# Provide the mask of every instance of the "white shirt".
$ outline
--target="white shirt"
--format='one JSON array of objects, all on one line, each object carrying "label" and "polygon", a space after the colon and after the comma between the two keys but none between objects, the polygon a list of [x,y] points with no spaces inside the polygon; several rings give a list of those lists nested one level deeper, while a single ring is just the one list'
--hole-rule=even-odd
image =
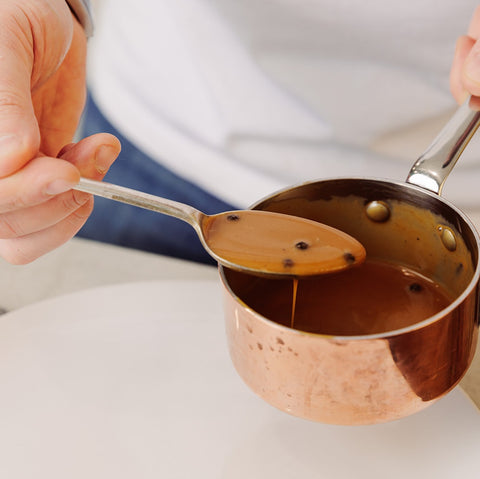
[{"label": "white shirt", "polygon": [[[379,0],[236,0],[103,0],[89,54],[90,84],[94,97],[108,119],[126,136],[148,154],[178,174],[242,208],[282,187],[305,181],[338,176],[368,176],[404,180],[416,158],[429,143],[456,106],[449,90],[449,73],[457,37],[465,33],[477,2],[470,0],[447,1],[423,0],[402,2]],[[444,195],[461,206],[480,204],[480,141],[473,140],[447,182]]]}]

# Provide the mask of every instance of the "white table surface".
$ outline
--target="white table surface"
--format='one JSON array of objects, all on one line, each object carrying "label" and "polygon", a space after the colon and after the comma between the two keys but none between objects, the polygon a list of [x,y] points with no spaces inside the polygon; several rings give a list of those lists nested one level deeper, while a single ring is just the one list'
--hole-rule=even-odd
[{"label": "white table surface", "polygon": [[7,263],[0,258],[0,307],[10,310],[44,299],[92,287],[137,281],[171,279],[217,279],[217,272],[215,267],[204,265],[97,242],[78,238],[75,238],[63,246],[28,265],[14,266]]},{"label": "white table surface", "polygon": [[397,421],[371,426],[333,426],[299,419],[277,410],[256,396],[237,375],[230,360],[225,339],[218,280],[200,278],[151,280],[91,288],[34,303],[3,315],[0,320],[0,477],[11,479],[158,479],[319,479],[447,479],[477,476],[480,444],[480,413],[459,387],[425,410]]}]

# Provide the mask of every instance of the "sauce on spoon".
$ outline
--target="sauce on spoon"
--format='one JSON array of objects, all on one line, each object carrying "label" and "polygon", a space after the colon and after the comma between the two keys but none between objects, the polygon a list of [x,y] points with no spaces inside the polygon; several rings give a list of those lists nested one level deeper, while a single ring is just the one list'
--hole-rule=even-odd
[{"label": "sauce on spoon", "polygon": [[249,270],[253,273],[272,274],[287,276],[311,276],[340,271],[361,263],[365,260],[366,252],[362,245],[354,238],[341,231],[318,222],[294,216],[258,210],[241,210],[206,217],[203,224],[205,246],[220,263],[234,269]]}]

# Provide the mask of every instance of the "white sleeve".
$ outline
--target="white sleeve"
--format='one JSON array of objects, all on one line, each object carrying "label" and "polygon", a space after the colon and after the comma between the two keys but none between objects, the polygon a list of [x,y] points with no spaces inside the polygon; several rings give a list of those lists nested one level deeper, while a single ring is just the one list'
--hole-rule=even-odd
[{"label": "white sleeve", "polygon": [[93,16],[89,0],[66,0],[70,8],[80,23],[83,27],[87,36],[91,36],[93,32]]}]

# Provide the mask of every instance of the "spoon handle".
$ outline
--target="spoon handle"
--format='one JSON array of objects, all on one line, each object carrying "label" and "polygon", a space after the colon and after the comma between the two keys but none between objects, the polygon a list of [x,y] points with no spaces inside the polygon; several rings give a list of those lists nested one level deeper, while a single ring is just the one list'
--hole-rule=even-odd
[{"label": "spoon handle", "polygon": [[202,212],[188,205],[128,188],[116,185],[110,183],[81,178],[79,182],[74,188],[76,190],[96,195],[105,198],[150,210],[178,218],[188,223],[192,226],[199,232],[200,230],[201,218],[205,216]]}]

